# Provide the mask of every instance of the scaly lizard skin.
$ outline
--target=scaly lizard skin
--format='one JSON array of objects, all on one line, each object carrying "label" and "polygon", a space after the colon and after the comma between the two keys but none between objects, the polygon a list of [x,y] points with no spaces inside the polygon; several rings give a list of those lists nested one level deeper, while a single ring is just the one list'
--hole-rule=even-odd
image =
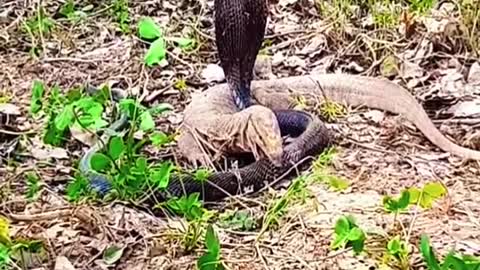
[{"label": "scaly lizard skin", "polygon": [[214,0],[215,22],[215,30],[216,44],[222,68],[224,69],[226,80],[233,94],[233,98],[236,105],[241,111],[251,105],[250,85],[253,78],[253,70],[256,57],[261,47],[263,41],[268,14],[267,0]]},{"label": "scaly lizard skin", "polygon": [[[297,76],[271,80],[256,80],[252,82],[252,95],[254,104],[262,105],[272,110],[289,109],[295,107],[295,101],[300,96],[312,103],[322,102],[326,99],[351,106],[364,106],[402,115],[416,126],[433,144],[446,152],[471,160],[480,160],[480,152],[460,146],[446,138],[435,126],[422,107],[411,94],[399,85],[384,79],[344,74],[322,74],[324,75]],[[255,112],[242,111],[236,112],[234,103],[227,97],[232,95],[227,86],[223,84],[211,88],[192,100],[185,110],[185,116],[183,125],[202,130],[208,140],[224,136],[226,130],[231,134],[255,137],[258,145],[272,145],[264,148],[266,157],[275,156],[281,151],[278,143],[272,144],[270,137],[266,136],[267,133],[276,134],[275,128],[265,128],[260,135],[237,132],[232,132],[232,127],[226,128],[231,122],[235,122],[237,126],[242,126],[250,118],[238,116],[254,112],[257,119],[269,119],[270,111],[266,110]],[[179,141],[179,150],[185,155],[197,161],[201,161],[202,153],[191,140],[191,134],[185,129]],[[229,141],[236,143],[241,143],[238,137],[232,136]],[[237,149],[247,149],[250,145],[239,145]],[[259,127],[263,123],[248,123]],[[229,149],[225,149],[225,153],[229,153]]]}]

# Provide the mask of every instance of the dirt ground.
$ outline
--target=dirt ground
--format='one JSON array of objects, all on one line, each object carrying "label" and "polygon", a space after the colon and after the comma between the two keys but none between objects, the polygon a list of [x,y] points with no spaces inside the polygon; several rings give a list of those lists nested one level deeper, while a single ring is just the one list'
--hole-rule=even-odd
[{"label": "dirt ground", "polygon": [[[41,144],[39,132],[44,124],[28,115],[32,83],[37,78],[50,87],[56,84],[65,89],[88,82],[96,85],[113,81],[118,87],[139,92],[153,105],[164,101],[174,105],[174,111],[155,121],[164,132],[173,132],[182,120],[182,112],[193,92],[207,90],[211,79],[205,70],[208,64],[219,64],[214,43],[212,1],[130,1],[129,10],[131,34],[122,33],[107,1],[75,1],[78,7],[93,6],[81,23],[73,24],[57,14],[64,1],[42,1],[42,5],[55,22],[55,27],[49,35],[34,40],[21,26],[39,10],[37,1],[6,1],[0,2],[0,103],[14,104],[21,112],[11,123],[0,117],[0,213],[11,222],[10,235],[43,240],[48,250],[42,262],[31,262],[29,269],[194,269],[203,246],[185,254],[178,236],[183,220],[160,218],[118,202],[114,204],[69,204],[61,192],[74,173],[74,163],[86,149],[73,140],[68,144],[68,156],[63,158],[35,157],[31,152]],[[328,126],[338,134],[336,154],[330,171],[351,184],[345,191],[333,191],[323,183],[307,187],[313,196],[304,203],[289,207],[277,230],[269,230],[257,241],[258,229],[247,232],[216,226],[221,242],[222,258],[227,269],[396,269],[393,265],[381,267],[380,236],[391,231],[393,217],[382,210],[382,196],[399,194],[402,189],[431,182],[442,182],[449,193],[429,210],[409,212],[398,216],[411,231],[410,243],[414,244],[409,269],[424,269],[418,248],[419,234],[426,233],[437,252],[444,255],[451,249],[480,257],[480,163],[476,161],[465,162],[436,148],[409,122],[397,115],[362,108],[353,110]],[[280,0],[272,7],[263,54],[270,60],[258,77],[272,78],[306,74],[342,72],[386,77],[406,87],[424,107],[439,129],[452,140],[465,147],[480,150],[480,64],[472,40],[480,44],[478,36],[464,34],[462,17],[451,3],[436,5],[429,14],[419,15],[413,19],[403,13],[397,27],[376,28],[366,14],[358,12],[346,23],[339,15],[335,21],[318,11],[313,1]],[[136,36],[136,24],[142,16],[150,16],[162,26],[167,36],[190,35],[200,43],[196,50],[186,53],[172,46],[168,47],[166,66],[146,67],[143,58],[148,46]],[[369,241],[370,253],[354,257],[351,250],[331,251],[330,246],[334,224],[339,215],[352,214],[361,227],[373,236]],[[42,189],[38,200],[29,203],[25,198],[26,182],[24,172],[35,170],[41,177]],[[248,210],[261,218],[272,194],[268,192],[252,197]],[[122,256],[114,265],[108,266],[102,258],[104,249],[113,244],[124,248]],[[41,49],[38,57],[31,57],[32,44]],[[239,208],[233,203],[225,203],[224,210]],[[186,89],[177,89],[180,80],[186,81]],[[34,130],[28,137],[15,132]],[[467,29],[479,29],[476,22]],[[22,269],[20,263],[11,269]]]}]

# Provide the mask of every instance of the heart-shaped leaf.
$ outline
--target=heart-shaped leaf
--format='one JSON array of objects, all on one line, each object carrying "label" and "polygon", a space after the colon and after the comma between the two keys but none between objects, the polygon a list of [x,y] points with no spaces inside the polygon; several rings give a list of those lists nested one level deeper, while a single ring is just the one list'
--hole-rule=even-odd
[{"label": "heart-shaped leaf", "polygon": [[337,235],[346,236],[348,233],[350,229],[350,225],[348,220],[346,217],[342,216],[337,221],[335,225],[335,232]]},{"label": "heart-shaped leaf", "polygon": [[109,153],[110,157],[114,160],[117,160],[125,149],[125,145],[122,137],[116,136],[111,139],[109,145]]},{"label": "heart-shaped leaf", "polygon": [[171,38],[169,39],[176,43],[177,43],[180,48],[186,48],[190,47],[194,44],[195,40],[194,39],[179,37],[181,38]]},{"label": "heart-shaped leaf", "polygon": [[143,131],[148,131],[154,129],[155,125],[155,123],[151,114],[147,111],[144,111],[140,116],[140,129]]},{"label": "heart-shaped leaf", "polygon": [[112,265],[120,259],[123,254],[123,248],[118,247],[114,246],[111,246],[106,249],[105,250],[103,254],[103,259],[106,264],[111,265]]},{"label": "heart-shaped leaf", "polygon": [[151,179],[152,181],[158,188],[163,189],[167,187],[169,182],[170,176],[171,171],[173,170],[173,166],[172,163],[168,162],[164,162],[160,167],[160,168],[153,171],[151,175]]},{"label": "heart-shaped leaf", "polygon": [[92,157],[90,162],[91,164],[92,169],[93,169],[96,171],[100,171],[105,169],[109,167],[110,164],[111,166],[111,160],[105,155],[101,153],[95,153]]},{"label": "heart-shaped leaf", "polygon": [[75,117],[73,110],[73,106],[71,105],[67,105],[57,117],[55,117],[55,126],[57,130],[62,131],[66,129],[73,121]]},{"label": "heart-shaped leaf", "polygon": [[165,58],[166,54],[166,48],[165,41],[163,38],[159,38],[156,40],[151,44],[149,49],[146,54],[144,59],[145,63],[149,66],[152,66],[159,63]]},{"label": "heart-shaped leaf", "polygon": [[160,27],[156,24],[152,18],[148,17],[143,17],[139,22],[138,28],[140,37],[146,39],[154,39],[162,36],[162,32]]}]

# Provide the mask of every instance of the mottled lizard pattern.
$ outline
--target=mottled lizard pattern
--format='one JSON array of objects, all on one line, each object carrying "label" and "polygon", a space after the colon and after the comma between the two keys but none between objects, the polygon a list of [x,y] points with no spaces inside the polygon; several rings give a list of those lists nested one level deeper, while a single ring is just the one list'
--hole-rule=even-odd
[{"label": "mottled lizard pattern", "polygon": [[253,76],[253,70],[256,58],[263,42],[268,14],[268,9],[266,0],[214,0],[215,20],[215,30],[216,44],[219,55],[221,65],[224,71],[227,82],[231,90],[236,106],[241,110],[251,105],[251,99],[250,87]]}]

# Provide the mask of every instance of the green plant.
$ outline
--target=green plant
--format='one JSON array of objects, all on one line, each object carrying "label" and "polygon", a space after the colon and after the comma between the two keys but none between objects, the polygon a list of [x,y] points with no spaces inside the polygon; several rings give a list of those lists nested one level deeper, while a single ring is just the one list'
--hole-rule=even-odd
[{"label": "green plant", "polygon": [[26,196],[29,202],[30,201],[31,202],[37,199],[41,187],[40,182],[40,180],[37,174],[36,173],[28,172],[30,173],[26,173],[27,185],[27,194]]},{"label": "green plant", "polygon": [[35,79],[32,85],[32,95],[30,103],[30,113],[35,116],[39,113],[42,108],[43,104],[42,99],[44,95],[45,91],[43,82],[36,80]]},{"label": "green plant", "polygon": [[440,183],[428,183],[421,189],[413,187],[408,190],[410,197],[410,204],[417,204],[423,208],[431,208],[434,201],[441,198],[445,195],[447,191],[445,187]]},{"label": "green plant", "polygon": [[121,258],[123,254],[124,248],[119,247],[114,245],[113,245],[106,248],[103,253],[103,261],[108,265],[113,265]]},{"label": "green plant", "polygon": [[130,16],[128,8],[129,2],[128,4],[128,0],[112,0],[112,9],[113,16],[115,20],[118,24],[121,31],[122,32],[126,34],[130,33],[131,29],[130,28]]},{"label": "green plant", "polygon": [[77,23],[86,18],[86,13],[80,10],[77,10],[75,4],[74,0],[67,0],[61,7],[59,13],[73,23]]},{"label": "green plant", "polygon": [[[164,36],[162,29],[156,24],[152,18],[148,17],[144,17],[139,21],[138,28],[138,33],[140,38],[148,40],[153,40],[144,58],[145,65],[152,66],[158,64],[162,65],[166,64],[166,57],[167,51],[166,42],[167,40]],[[185,49],[191,49],[195,44],[194,39],[184,38],[174,38],[176,37],[167,39],[177,44],[180,48]]]},{"label": "green plant", "polygon": [[334,229],[334,239],[331,244],[331,248],[335,250],[335,249],[344,248],[351,245],[354,251],[357,254],[363,251],[366,236],[363,230],[359,228],[352,216],[342,216],[337,219]]},{"label": "green plant", "polygon": [[33,34],[34,35],[39,35],[44,36],[51,33],[55,26],[55,21],[47,15],[43,7],[41,5],[37,10],[36,14],[33,16],[27,19],[26,23],[24,25],[24,29],[28,32]]},{"label": "green plant", "polygon": [[477,56],[480,54],[480,37],[478,29],[479,25],[480,17],[480,9],[477,2],[472,0],[464,0],[459,4],[460,14],[460,19],[462,23],[461,27],[464,37],[467,41],[471,50],[475,52]]},{"label": "green plant", "polygon": [[225,227],[227,227],[234,230],[251,231],[256,228],[256,223],[255,221],[249,212],[245,211],[231,211],[229,214],[228,212],[221,216],[222,224]]},{"label": "green plant", "polygon": [[392,198],[394,197],[388,196],[389,195],[384,196],[383,201],[382,201],[384,209],[388,212],[392,212],[395,214],[394,221],[395,224],[397,216],[398,215],[400,211],[404,210],[409,206],[410,202],[410,193],[408,190],[404,190],[403,192],[402,190],[401,196],[397,199]]},{"label": "green plant", "polygon": [[[382,200],[383,207],[386,212],[394,213],[394,218],[393,225],[397,224],[397,218],[400,213],[412,205],[418,205],[424,208],[431,208],[433,201],[445,195],[446,190],[442,184],[438,183],[427,183],[420,189],[413,187],[402,190],[401,194],[396,198],[389,195],[384,196]],[[398,262],[401,269],[409,269],[408,244],[410,235],[405,229],[401,223],[405,239],[403,239],[397,235],[390,239],[386,247],[387,252],[384,256],[384,259],[389,260],[393,258]],[[413,227],[413,223],[409,225]]]},{"label": "green plant", "polygon": [[199,193],[191,193],[190,195],[172,199],[168,200],[165,205],[168,209],[177,214],[181,214],[189,221],[199,219],[204,215],[204,210],[200,201],[199,200]]},{"label": "green plant", "polygon": [[432,7],[436,4],[436,0],[411,0],[409,6],[411,11],[415,12],[419,14],[424,14],[428,11],[432,9]]},{"label": "green plant", "polygon": [[400,236],[397,235],[388,242],[387,247],[388,254],[392,257],[399,262],[401,269],[409,269],[409,258],[408,245],[405,241],[401,240]]},{"label": "green plant", "polygon": [[327,171],[327,166],[330,166],[333,161],[334,156],[336,152],[334,147],[329,147],[322,152],[315,160],[312,165],[313,168],[311,173],[308,178],[316,182],[320,182],[328,185],[332,189],[336,191],[341,191],[346,189],[349,187],[349,183],[346,180],[334,175],[329,174]]},{"label": "green plant", "polygon": [[30,38],[30,53],[33,57],[38,56],[42,49],[39,45],[38,39],[43,43],[45,37],[51,34],[51,33],[55,27],[55,21],[47,15],[43,7],[40,3],[35,14],[27,19],[26,21],[22,21],[22,28],[25,33],[27,33]]},{"label": "green plant", "polygon": [[224,269],[220,259],[220,243],[218,238],[211,224],[209,224],[206,231],[205,240],[205,247],[207,248],[207,252],[202,256],[198,259],[197,264],[198,269],[203,270],[219,270]]},{"label": "green plant", "polygon": [[438,261],[432,248],[430,245],[428,236],[424,234],[421,234],[420,249],[423,258],[428,267],[429,270],[446,270],[450,269],[457,270],[476,270],[480,269],[480,258],[472,256],[456,254],[451,250],[444,259],[443,264]]},{"label": "green plant", "polygon": [[108,122],[102,119],[102,115],[105,109],[106,99],[102,95],[110,95],[109,89],[103,88],[101,95],[94,96],[84,96],[81,89],[70,89],[66,96],[62,95],[59,88],[55,86],[50,93],[48,106],[45,111],[49,118],[44,138],[44,143],[55,145],[59,145],[65,141],[68,133],[71,129],[82,130],[86,130],[91,132],[95,132],[107,126]]},{"label": "green plant", "polygon": [[74,180],[69,183],[68,184],[66,190],[66,196],[69,202],[77,202],[82,198],[87,197],[91,195],[93,196],[89,189],[89,182],[84,175],[78,174],[74,177]]},{"label": "green plant", "polygon": [[319,113],[328,121],[334,121],[340,117],[345,116],[346,114],[344,107],[338,103],[335,102],[330,100],[324,100],[324,101],[320,103]]},{"label": "green plant", "polygon": [[174,88],[180,91],[181,92],[185,91],[187,88],[186,81],[183,79],[179,79],[175,82],[174,87]]},{"label": "green plant", "polygon": [[[0,216],[0,269],[12,269],[8,267],[11,266],[12,262],[23,262],[22,259],[25,253],[40,253],[43,249],[43,243],[38,240],[29,240],[18,238],[12,239],[10,236],[9,222],[5,217]],[[23,265],[23,269],[27,269],[25,265]]]},{"label": "green plant", "polygon": [[153,145],[159,147],[163,147],[163,146],[173,142],[175,140],[175,136],[170,134],[168,135],[162,132],[155,132],[150,135],[150,140]]}]

